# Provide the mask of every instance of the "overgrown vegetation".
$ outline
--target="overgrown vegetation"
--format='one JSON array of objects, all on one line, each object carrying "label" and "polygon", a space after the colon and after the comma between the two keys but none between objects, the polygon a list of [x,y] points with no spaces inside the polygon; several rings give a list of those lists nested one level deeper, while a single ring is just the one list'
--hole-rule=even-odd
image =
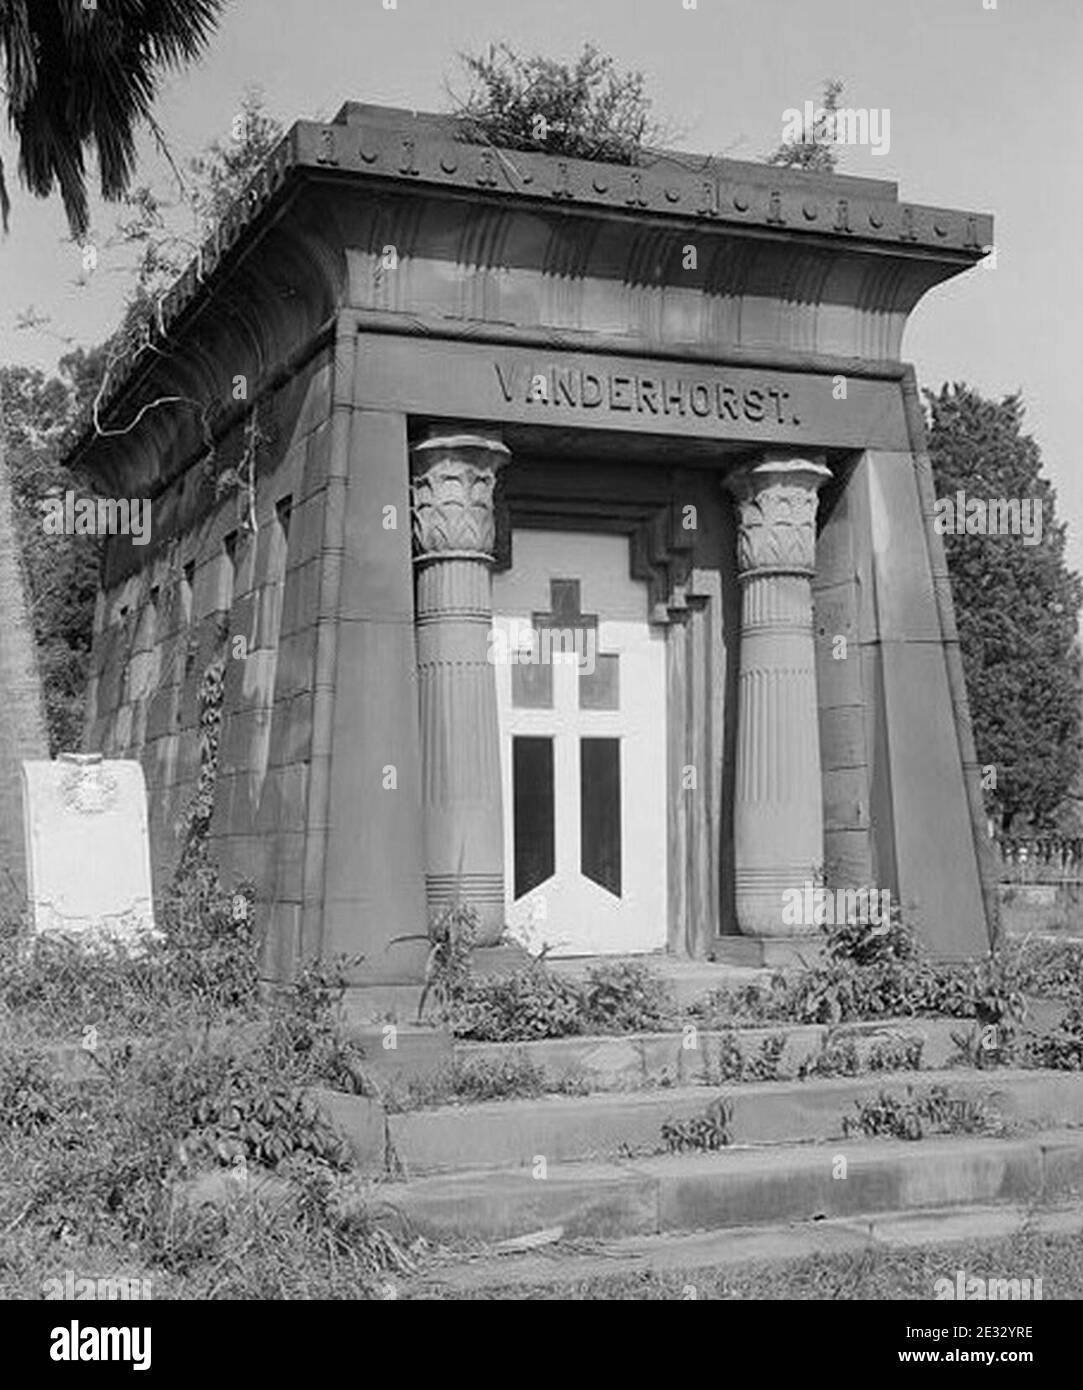
[{"label": "overgrown vegetation", "polygon": [[1010,948],[980,961],[956,965],[929,961],[895,908],[887,930],[880,932],[852,922],[826,928],[824,959],[819,964],[800,972],[776,973],[768,983],[718,988],[695,1006],[692,1012],[705,1027],[720,1027],[769,1023],[836,1024],[866,1019],[921,1016],[971,1018],[1008,1030],[1025,1017],[1025,991],[1038,992],[1036,985],[1053,973],[1048,951],[1043,951],[1043,965],[1035,973],[1025,950]]},{"label": "overgrown vegetation", "polygon": [[653,119],[642,72],[621,73],[613,59],[587,43],[572,66],[539,55],[524,57],[503,43],[490,46],[487,52],[460,57],[472,85],[461,110],[463,139],[514,150],[537,151],[623,164],[637,164],[644,148],[660,139],[661,129]]},{"label": "overgrown vegetation", "polygon": [[[210,866],[193,867],[158,913],[164,939],[129,957],[119,946],[87,952],[76,942],[18,936],[9,925],[0,941],[0,1002],[5,1043],[0,1058],[0,1297],[38,1297],[41,1279],[55,1274],[60,1241],[65,1267],[138,1270],[177,1297],[384,1297],[386,1280],[413,1268],[413,1256],[376,1211],[340,1137],[309,1096],[316,1083],[359,1093],[369,1090],[362,1056],[341,1025],[339,1006],[350,961],[316,964],[271,999],[259,996],[249,894],[224,892]],[[62,1075],[54,1048],[63,1039],[80,1042],[87,1062],[76,1079]]]},{"label": "overgrown vegetation", "polygon": [[453,1058],[431,1075],[407,1078],[384,1087],[383,1098],[386,1108],[392,1112],[417,1109],[457,1103],[462,1104],[496,1100],[535,1098],[554,1089],[543,1067],[534,1062],[523,1052],[495,1058]]},{"label": "overgrown vegetation", "polygon": [[717,1050],[712,1050],[709,1040],[704,1039],[702,1044],[703,1060],[702,1074],[705,1084],[718,1085],[741,1082],[774,1081],[788,1078],[783,1066],[783,1059],[787,1044],[786,1033],[773,1034],[761,1040],[755,1052],[748,1053],[743,1050],[735,1032],[727,1030],[718,1041]]},{"label": "overgrown vegetation", "polygon": [[1004,1122],[982,1099],[964,1095],[951,1095],[944,1085],[934,1085],[923,1091],[917,1091],[910,1085],[904,1097],[881,1091],[875,1099],[856,1102],[856,1115],[843,1117],[843,1135],[861,1134],[867,1137],[888,1137],[898,1139],[919,1140],[931,1134],[997,1134],[1003,1132]]},{"label": "overgrown vegetation", "polygon": [[476,977],[468,973],[448,995],[445,1016],[455,1036],[478,1041],[524,1041],[596,1033],[616,1033],[658,1030],[675,1019],[675,1006],[667,983],[645,966],[635,962],[604,963],[591,968],[583,984],[562,977],[539,961],[506,977]]},{"label": "overgrown vegetation", "polygon": [[[940,1017],[973,1020],[981,1029],[994,1032],[1003,1058],[1011,1055],[1013,1040],[1026,1018],[1026,995],[1083,1002],[1083,942],[1010,942],[991,957],[962,965],[929,960],[895,907],[883,928],[853,920],[825,927],[823,960],[802,972],[777,972],[766,982],[720,987],[692,1005],[687,1014],[702,1028],[719,1031],[776,1024],[840,1024],[887,1018]],[[620,961],[593,966],[582,983],[556,973],[542,958],[506,977],[475,976],[472,965],[473,915],[465,908],[434,924],[426,989],[438,1003],[439,1014],[457,1037],[478,1041],[521,1042],[578,1035],[662,1031],[680,1026],[682,1018],[668,984],[645,963]],[[867,1061],[871,1070],[913,1069],[920,1065],[920,1045],[886,1043],[874,1045]],[[750,1080],[748,1059],[726,1056],[724,1043],[717,1061],[719,1077]],[[842,1055],[833,1055],[817,1065],[846,1068]],[[761,1061],[765,1078],[776,1075],[770,1065]]]},{"label": "overgrown vegetation", "polygon": [[719,1097],[708,1106],[703,1116],[680,1120],[669,1120],[663,1123],[661,1131],[662,1142],[670,1153],[715,1151],[731,1143],[729,1129],[732,1119],[732,1107],[724,1097]]},{"label": "overgrown vegetation", "polygon": [[828,173],[832,173],[837,168],[838,158],[833,135],[833,124],[844,84],[836,78],[825,81],[823,92],[811,129],[803,130],[801,139],[784,141],[765,160],[769,164]]}]

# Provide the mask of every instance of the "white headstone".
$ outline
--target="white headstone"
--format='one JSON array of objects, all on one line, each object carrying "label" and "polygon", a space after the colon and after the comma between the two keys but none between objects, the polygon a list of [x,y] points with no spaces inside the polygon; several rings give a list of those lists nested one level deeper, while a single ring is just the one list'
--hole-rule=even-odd
[{"label": "white headstone", "polygon": [[64,754],[56,762],[23,762],[22,768],[24,823],[26,838],[28,890],[33,930],[93,940],[110,939],[134,943],[155,934],[145,784],[141,764],[136,761],[106,761],[99,755]]}]

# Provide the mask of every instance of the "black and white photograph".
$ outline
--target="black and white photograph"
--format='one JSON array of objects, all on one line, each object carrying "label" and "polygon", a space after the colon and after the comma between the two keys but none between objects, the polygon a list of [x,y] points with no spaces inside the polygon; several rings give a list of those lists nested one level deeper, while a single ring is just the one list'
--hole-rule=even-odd
[{"label": "black and white photograph", "polygon": [[[266,1304],[245,1332],[263,1348],[332,1336],[341,1302],[739,1302],[779,1369],[808,1367],[800,1317],[840,1350],[865,1328],[865,1374],[912,1361],[1049,1367],[1072,1343],[1040,1305],[1083,1299],[1083,470],[1076,469],[1083,190],[1076,149],[1083,14],[1076,0],[60,0],[0,0],[0,1079],[0,1302],[52,1306],[5,1319],[28,1371],[200,1371],[216,1303]],[[328,1366],[349,1367],[349,1337],[328,1343]],[[256,1372],[232,1340],[222,1372]]]}]

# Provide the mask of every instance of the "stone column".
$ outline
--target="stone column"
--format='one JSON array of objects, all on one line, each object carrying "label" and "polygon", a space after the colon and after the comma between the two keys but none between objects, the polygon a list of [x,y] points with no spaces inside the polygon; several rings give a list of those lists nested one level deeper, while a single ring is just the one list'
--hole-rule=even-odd
[{"label": "stone column", "polygon": [[491,574],[495,537],[493,495],[498,470],[511,455],[497,437],[444,429],[413,448],[411,470],[416,584],[416,613],[427,902],[431,911],[439,911],[458,897],[480,913],[480,944],[495,944],[504,928],[504,854],[499,737],[494,666],[490,663]]},{"label": "stone column", "polygon": [[742,933],[757,937],[816,935],[816,925],[783,921],[784,892],[812,882],[823,861],[823,823],[811,585],[815,564],[815,520],[818,488],[832,475],[824,463],[773,451],[759,463],[739,469],[723,483],[736,498],[738,529],[738,573],[742,590],[737,759],[734,815],[737,919]]}]

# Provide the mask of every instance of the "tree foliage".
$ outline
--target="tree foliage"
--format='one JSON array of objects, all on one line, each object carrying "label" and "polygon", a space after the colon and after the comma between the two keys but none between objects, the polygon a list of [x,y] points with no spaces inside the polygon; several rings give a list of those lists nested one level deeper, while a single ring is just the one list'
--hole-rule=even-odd
[{"label": "tree foliage", "polygon": [[459,56],[473,84],[462,111],[464,138],[515,150],[533,150],[595,160],[635,165],[646,145],[657,142],[662,131],[652,117],[642,72],[621,73],[612,59],[588,43],[572,66],[540,56],[524,57],[505,44],[497,44],[483,54]]},{"label": "tree foliage", "polygon": [[811,130],[804,131],[804,138],[798,141],[783,141],[766,160],[767,164],[831,173],[837,168],[838,158],[830,130],[844,86],[839,79],[830,79],[825,84],[823,95]]},{"label": "tree foliage", "polygon": [[0,368],[7,461],[11,473],[19,543],[28,580],[31,612],[38,648],[51,746],[54,754],[80,746],[101,546],[94,536],[44,535],[42,502],[50,490],[74,490],[80,497],[94,494],[94,479],[77,476],[61,463],[70,432],[99,393],[108,365],[124,354],[154,311],[158,295],[169,288],[193,254],[199,233],[223,214],[280,139],[282,126],[265,113],[259,91],[248,91],[229,139],[215,142],[180,170],[179,193],[170,196],[143,185],[130,192],[117,239],[136,254],[129,268],[132,286],[122,323],[104,344],[91,349],[78,348],[61,358],[56,376],[25,367]]},{"label": "tree foliage", "polygon": [[[18,142],[18,173],[33,195],[46,198],[58,187],[73,236],[82,238],[89,224],[86,156],[91,147],[96,152],[102,197],[112,202],[122,197],[131,183],[136,163],[136,130],[141,121],[154,125],[153,106],[163,74],[188,64],[202,53],[218,20],[225,0],[105,0],[88,7],[79,0],[4,0],[0,5],[0,49],[4,65],[8,123]],[[0,210],[6,230],[10,205],[0,163]]]},{"label": "tree foliage", "polygon": [[995,768],[996,785],[986,787],[987,807],[1006,832],[1021,823],[1035,829],[1049,829],[1080,768],[1083,683],[1077,629],[1083,593],[1080,579],[1065,564],[1066,527],[1055,519],[1055,491],[1041,473],[1041,454],[1032,436],[1022,433],[1024,408],[1019,394],[989,401],[964,384],[944,385],[938,393],[925,391],[929,420],[929,447],[938,497],[954,499],[960,490],[969,499],[1033,499],[1042,503],[1041,540],[1027,545],[1019,535],[944,534],[979,763]]},{"label": "tree foliage", "polygon": [[146,329],[156,313],[158,301],[173,285],[283,136],[282,124],[266,112],[262,92],[256,86],[246,89],[229,138],[212,142],[203,152],[180,165],[171,161],[173,177],[167,189],[148,184],[137,185],[124,197],[125,209],[112,240],[136,256],[129,269],[132,285],[121,324],[102,347],[101,369],[130,354],[146,337]]},{"label": "tree foliage", "polygon": [[5,455],[11,481],[16,526],[37,650],[52,755],[81,746],[84,701],[89,662],[101,543],[93,536],[45,535],[42,502],[50,491],[80,490],[79,480],[61,464],[62,440],[81,399],[80,377],[86,370],[87,354],[81,351],[62,359],[58,376],[47,377],[41,370],[22,367],[0,367]]}]

